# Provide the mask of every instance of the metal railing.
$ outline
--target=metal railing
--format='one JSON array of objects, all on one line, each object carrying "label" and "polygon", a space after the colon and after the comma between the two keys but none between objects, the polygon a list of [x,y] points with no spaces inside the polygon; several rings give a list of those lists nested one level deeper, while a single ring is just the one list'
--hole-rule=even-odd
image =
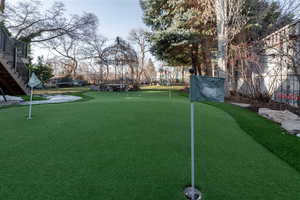
[{"label": "metal railing", "polygon": [[12,70],[14,70],[23,81],[26,82],[29,80],[29,71],[26,65],[23,61],[22,59],[26,59],[28,56],[28,44],[24,42],[19,41],[10,37],[9,33],[2,27],[0,27],[0,55],[4,57],[7,61],[8,59],[8,64],[10,64]]},{"label": "metal railing", "polygon": [[292,106],[300,108],[300,75],[292,74],[287,74],[289,75],[280,76],[276,77],[276,78],[280,84],[279,85],[274,92],[273,99],[278,102],[281,103],[287,104]]}]

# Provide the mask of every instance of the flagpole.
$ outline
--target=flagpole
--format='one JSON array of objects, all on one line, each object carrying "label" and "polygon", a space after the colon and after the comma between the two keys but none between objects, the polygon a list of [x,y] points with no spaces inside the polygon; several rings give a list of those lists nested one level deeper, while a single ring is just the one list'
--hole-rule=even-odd
[{"label": "flagpole", "polygon": [[191,69],[190,72],[191,73],[190,80],[191,78],[190,85],[190,118],[191,142],[191,190],[191,200],[196,200],[195,197],[195,189],[196,191],[195,184],[195,104],[192,99],[192,78],[195,73],[195,71]]},{"label": "flagpole", "polygon": [[195,189],[195,122],[195,106],[194,102],[191,101],[190,107],[191,117],[191,181],[193,194],[192,195],[192,200],[196,200],[194,199],[195,195],[194,193]]},{"label": "flagpole", "polygon": [[171,85],[170,75],[170,73],[168,79],[169,79],[168,83],[169,81],[169,98],[171,101],[172,96],[171,91],[171,87],[170,89]]},{"label": "flagpole", "polygon": [[32,106],[33,92],[33,87],[31,87],[31,91],[30,100],[29,110],[29,114],[28,118],[29,120],[32,119]]},{"label": "flagpole", "polygon": [[30,99],[29,108],[28,120],[32,119],[32,108],[33,92],[33,88],[41,84],[41,82],[37,77],[33,71],[29,80],[28,85],[31,89]]},{"label": "flagpole", "polygon": [[191,185],[190,196],[189,196],[191,200],[199,200],[201,199],[201,195],[200,191],[196,189],[195,182],[195,176],[196,172],[195,163],[195,104],[192,97],[192,78],[194,74],[195,76],[195,71],[194,69],[190,69],[191,76],[190,77],[190,118],[191,142]]}]

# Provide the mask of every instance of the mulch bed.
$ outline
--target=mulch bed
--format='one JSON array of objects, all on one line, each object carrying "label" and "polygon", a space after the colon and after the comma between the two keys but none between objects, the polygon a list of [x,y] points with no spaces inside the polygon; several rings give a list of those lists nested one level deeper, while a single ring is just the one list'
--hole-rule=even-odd
[{"label": "mulch bed", "polygon": [[251,105],[249,108],[251,111],[258,112],[259,108],[268,108],[274,110],[288,110],[291,112],[300,116],[300,108],[294,107],[293,106],[282,103],[276,102],[272,100],[271,100],[267,102],[263,102],[258,100],[245,97],[241,96],[231,96],[231,97],[226,99],[226,101],[233,102],[250,104]]},{"label": "mulch bed", "polygon": [[[229,103],[232,102],[249,104],[251,105],[248,109],[254,112],[258,113],[260,107],[261,108],[268,108],[274,110],[288,110],[291,112],[300,116],[300,105],[299,108],[295,107],[292,106],[287,104],[276,102],[272,100],[266,102],[257,100],[258,99],[252,99],[248,97],[235,94],[236,95],[231,95],[230,97],[225,99],[225,101]],[[186,87],[181,91],[187,94],[189,93],[189,88]]]}]

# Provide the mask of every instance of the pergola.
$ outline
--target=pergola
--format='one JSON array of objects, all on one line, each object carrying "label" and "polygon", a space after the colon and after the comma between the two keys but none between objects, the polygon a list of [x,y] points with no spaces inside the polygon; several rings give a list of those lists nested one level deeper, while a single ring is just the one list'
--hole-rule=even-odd
[{"label": "pergola", "polygon": [[124,85],[124,66],[135,65],[139,64],[138,63],[138,57],[136,52],[131,46],[131,45],[124,40],[119,37],[117,37],[114,44],[104,49],[103,54],[104,61],[103,62],[107,65],[113,65],[115,68],[115,80],[117,79],[116,75],[116,71],[117,67],[122,67],[122,75],[121,82],[120,84]]}]

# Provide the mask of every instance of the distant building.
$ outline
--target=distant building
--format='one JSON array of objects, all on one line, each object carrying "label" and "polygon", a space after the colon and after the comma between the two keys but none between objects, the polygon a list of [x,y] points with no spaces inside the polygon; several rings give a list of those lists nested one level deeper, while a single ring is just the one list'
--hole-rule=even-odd
[{"label": "distant building", "polygon": [[243,59],[238,59],[233,62],[236,68],[235,71],[231,70],[232,78],[230,80],[232,88],[239,93],[245,94],[247,95],[255,93],[267,96],[272,96],[272,99],[279,102],[289,104],[293,106],[300,106],[300,21],[295,22],[295,23],[285,26],[253,44],[246,46],[245,49],[240,48],[243,53]]}]

